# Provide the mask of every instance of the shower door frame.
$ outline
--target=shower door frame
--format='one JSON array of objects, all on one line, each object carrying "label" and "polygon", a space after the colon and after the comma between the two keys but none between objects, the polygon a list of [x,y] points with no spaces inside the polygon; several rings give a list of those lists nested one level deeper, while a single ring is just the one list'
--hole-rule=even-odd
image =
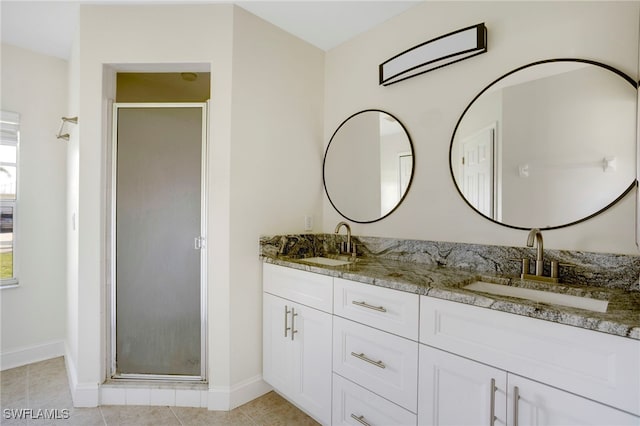
[{"label": "shower door frame", "polygon": [[[108,345],[107,378],[117,380],[149,380],[201,382],[207,382],[207,243],[207,223],[208,199],[207,195],[208,169],[208,136],[209,122],[208,118],[209,102],[123,102],[119,103],[113,102],[111,110],[111,120],[112,124],[110,141],[111,159],[109,190],[109,202],[108,251],[109,255],[108,264],[109,272],[108,287]],[[200,108],[202,116],[201,168],[200,185],[200,236],[196,238],[200,253],[200,375],[173,375],[134,373],[117,373],[116,316],[116,231],[117,185],[117,156],[118,110],[122,108]]]}]

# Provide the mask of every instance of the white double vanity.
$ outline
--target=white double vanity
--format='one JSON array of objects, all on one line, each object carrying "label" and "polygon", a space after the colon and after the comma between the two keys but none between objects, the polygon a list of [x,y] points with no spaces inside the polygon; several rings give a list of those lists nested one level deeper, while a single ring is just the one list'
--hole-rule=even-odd
[{"label": "white double vanity", "polygon": [[365,268],[308,268],[294,262],[266,260],[263,266],[264,309],[263,378],[278,392],[322,424],[351,425],[640,425],[640,340],[563,324],[562,318],[548,321],[501,311],[494,305],[490,309],[422,294],[390,288],[387,281],[367,278]]},{"label": "white double vanity", "polygon": [[[470,209],[494,223],[529,232],[525,248],[373,237],[353,237],[348,222],[339,222],[333,234],[262,237],[264,305],[263,366],[264,381],[324,425],[558,425],[640,425],[640,257],[544,249],[541,230],[561,228],[583,222],[603,212],[637,188],[637,79],[605,63],[579,58],[537,60],[506,73],[481,90],[462,113],[453,131],[449,153],[449,169],[457,190]],[[388,112],[369,109],[352,114],[337,127],[327,146],[322,169],[326,200],[345,220],[362,224],[374,223],[393,213],[410,191],[415,164],[412,138],[401,120]],[[470,227],[441,194],[447,192],[438,187],[435,198],[413,204],[440,210],[431,226]],[[422,184],[435,185],[445,177],[426,169]],[[415,125],[416,137],[436,143],[436,136],[423,132],[424,122]],[[377,229],[405,230],[406,224]],[[336,260],[330,256],[350,256],[352,260]],[[346,241],[339,232],[346,227]]]}]

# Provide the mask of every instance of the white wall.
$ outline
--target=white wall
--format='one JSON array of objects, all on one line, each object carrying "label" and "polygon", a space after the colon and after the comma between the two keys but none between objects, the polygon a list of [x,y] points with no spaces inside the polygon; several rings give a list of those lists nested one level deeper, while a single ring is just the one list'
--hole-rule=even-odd
[{"label": "white wall", "polygon": [[353,117],[343,124],[331,140],[331,146],[327,153],[325,162],[334,166],[335,173],[325,175],[325,184],[331,196],[331,200],[335,206],[339,206],[341,212],[351,218],[361,221],[368,221],[381,216],[381,191],[380,114],[376,112],[370,112]]},{"label": "white wall", "polygon": [[67,141],[55,139],[61,117],[67,115],[66,61],[4,44],[1,50],[1,109],[20,113],[19,204],[17,227],[19,287],[0,290],[1,308],[1,335],[0,350],[2,369],[9,368],[62,354],[65,329],[66,292],[65,287],[66,268],[65,207],[66,200],[65,177]]},{"label": "white wall", "polygon": [[[79,136],[82,122],[79,118],[77,128],[71,132],[67,147],[66,189],[67,193],[66,210],[66,221],[67,261],[66,265],[67,279],[66,285],[67,295],[66,338],[65,359],[71,386],[77,383],[77,374],[76,369],[78,354],[79,323],[78,294],[79,290],[78,283],[78,263],[79,259],[78,244],[78,231],[79,191]],[[79,102],[80,65],[79,60],[79,33],[78,29],[72,47],[68,68],[68,110],[70,116],[78,116]]]},{"label": "white wall", "polygon": [[296,38],[240,8],[234,8],[232,139],[231,137],[231,278],[229,282],[231,294],[231,348],[233,356],[231,382],[236,384],[262,374],[262,302],[261,263],[257,255],[259,235],[303,232],[305,214],[314,216],[318,229],[321,222],[322,158],[324,52]]},{"label": "white wall", "polygon": [[[503,154],[504,179],[502,183],[504,199],[503,216],[505,222],[516,225],[534,224],[540,227],[552,224],[569,223],[594,213],[612,202],[627,189],[636,176],[636,140],[637,92],[627,81],[608,71],[598,68],[589,67],[505,88],[503,92]],[[602,161],[606,157],[616,157],[616,171],[603,172]],[[518,167],[523,164],[529,164],[529,177],[518,177]]]},{"label": "white wall", "polygon": [[[367,225],[353,224],[353,233],[363,235],[519,246],[525,245],[526,232],[499,226],[485,219],[469,208],[456,191],[449,169],[449,147],[452,133],[459,116],[477,93],[496,78],[517,67],[538,60],[559,57],[585,58],[603,62],[619,69],[636,79],[638,74],[638,25],[640,3],[634,2],[470,2],[426,2],[330,51],[326,54],[325,142],[344,118],[361,109],[380,108],[394,114],[406,125],[414,143],[416,166],[414,180],[405,201],[392,215],[382,221]],[[399,52],[436,37],[484,21],[488,30],[488,52],[478,56],[387,87],[378,86],[378,65]],[[637,254],[634,238],[635,196],[631,194],[600,216],[572,227],[544,232],[546,248]],[[324,198],[323,230],[331,230],[341,218]]]},{"label": "white wall", "polygon": [[97,405],[98,385],[105,378],[106,302],[107,169],[109,165],[107,153],[108,109],[107,96],[114,94],[112,69],[118,69],[119,64],[170,64],[197,63],[209,67],[212,73],[211,89],[213,94],[210,115],[211,124],[209,160],[210,166],[209,187],[210,193],[209,232],[221,246],[208,263],[209,340],[217,344],[208,352],[211,387],[225,390],[230,387],[229,306],[229,212],[229,195],[232,35],[232,5],[166,6],[106,6],[82,5],[80,15],[77,86],[78,112],[81,122],[77,152],[70,152],[71,157],[78,156],[78,175],[71,175],[69,193],[78,192],[77,218],[78,228],[77,232],[78,250],[78,260],[71,266],[78,282],[69,284],[77,295],[77,313],[70,313],[69,340],[78,346],[72,368],[76,373],[75,405]]},{"label": "white wall", "polygon": [[258,238],[261,233],[302,232],[304,215],[313,215],[321,221],[322,98],[323,52],[231,5],[161,6],[107,6],[83,5],[81,9],[78,82],[80,126],[78,146],[70,151],[70,156],[79,155],[77,176],[71,172],[69,193],[78,192],[78,258],[71,274],[77,274],[77,283],[70,282],[70,294],[77,294],[77,314],[70,314],[69,341],[78,347],[72,368],[77,372],[77,391],[74,398],[75,405],[91,405],[98,385],[105,378],[106,304],[106,230],[108,156],[104,137],[108,128],[106,97],[113,80],[111,71],[164,64],[163,71],[170,71],[170,64],[196,63],[210,67],[212,100],[210,113],[208,247],[208,328],[209,408],[229,408],[267,389],[261,381],[261,288]]}]

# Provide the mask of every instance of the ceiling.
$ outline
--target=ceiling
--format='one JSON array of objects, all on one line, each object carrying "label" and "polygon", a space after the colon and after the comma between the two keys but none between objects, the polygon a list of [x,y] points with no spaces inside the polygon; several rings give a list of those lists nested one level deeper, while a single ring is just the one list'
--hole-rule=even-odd
[{"label": "ceiling", "polygon": [[[328,0],[320,1],[236,1],[232,2],[267,21],[323,50],[329,50],[425,0],[400,1],[396,0],[356,1],[344,1]],[[0,0],[1,29],[0,38],[3,43],[14,45],[45,54],[65,59],[69,58],[73,38],[78,21],[80,4],[186,4],[231,3],[227,1],[175,1],[131,0],[95,1],[89,0],[57,1]]]}]

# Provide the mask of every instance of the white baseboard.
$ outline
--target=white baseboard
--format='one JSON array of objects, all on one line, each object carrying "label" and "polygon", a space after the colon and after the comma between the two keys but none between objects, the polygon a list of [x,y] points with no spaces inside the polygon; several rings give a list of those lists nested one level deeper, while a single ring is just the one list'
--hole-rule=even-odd
[{"label": "white baseboard", "polygon": [[[9,369],[57,357],[64,356],[69,385],[74,407],[97,407],[100,403],[100,386],[96,383],[79,383],[75,364],[64,341],[60,340],[43,344],[0,353],[0,371]],[[229,387],[210,387],[207,395],[202,396],[200,406],[206,406],[209,410],[226,411],[231,410],[271,391],[272,387],[262,380],[263,376],[259,375]],[[197,404],[193,405],[187,404],[187,406],[198,406]]]},{"label": "white baseboard", "polygon": [[15,350],[0,353],[0,370],[5,370],[45,360],[58,357],[65,355],[64,340],[59,340],[29,347],[25,347]]},{"label": "white baseboard", "polygon": [[262,380],[262,376],[258,375],[230,387],[210,387],[208,398],[208,409],[218,411],[227,411],[231,410],[271,391],[272,387]]},{"label": "white baseboard", "polygon": [[97,407],[99,404],[99,387],[97,383],[78,383],[76,366],[70,354],[69,348],[65,345],[66,354],[65,355],[65,362],[69,385],[74,407]]}]

